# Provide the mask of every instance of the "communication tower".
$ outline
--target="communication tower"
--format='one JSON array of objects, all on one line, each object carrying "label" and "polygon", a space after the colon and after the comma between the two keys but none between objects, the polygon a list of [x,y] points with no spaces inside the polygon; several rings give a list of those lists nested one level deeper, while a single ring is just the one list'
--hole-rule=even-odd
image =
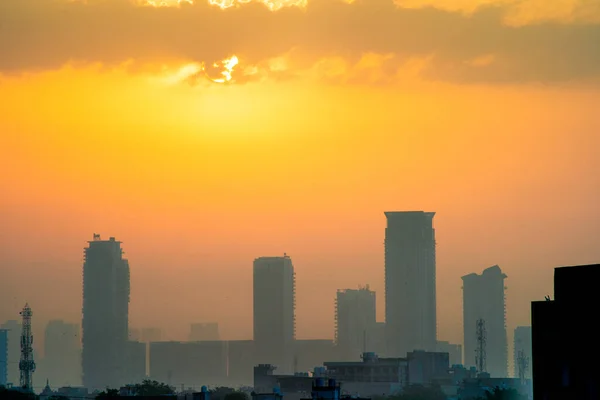
[{"label": "communication tower", "polygon": [[485,320],[481,318],[477,320],[476,325],[477,346],[476,353],[476,365],[479,373],[486,373],[486,335]]},{"label": "communication tower", "polygon": [[520,380],[522,384],[524,384],[526,380],[529,367],[529,358],[525,356],[525,354],[523,350],[519,350],[517,356],[517,367],[519,380]]},{"label": "communication tower", "polygon": [[21,351],[21,355],[19,364],[20,376],[20,385],[22,389],[29,391],[33,391],[32,375],[36,368],[36,367],[33,357],[33,338],[31,324],[32,311],[27,303],[20,313],[22,317]]}]

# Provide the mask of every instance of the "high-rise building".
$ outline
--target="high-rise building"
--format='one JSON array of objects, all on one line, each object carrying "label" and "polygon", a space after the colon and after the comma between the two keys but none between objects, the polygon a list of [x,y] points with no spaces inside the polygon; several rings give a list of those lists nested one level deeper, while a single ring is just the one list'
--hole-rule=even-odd
[{"label": "high-rise building", "polygon": [[504,281],[506,276],[501,270],[499,266],[495,265],[484,270],[481,275],[474,273],[463,276],[463,310],[465,366],[476,366],[477,351],[479,344],[477,325],[479,320],[483,320],[485,331],[485,363],[487,371],[478,371],[488,373],[494,378],[508,378],[508,357],[505,300],[505,290]]},{"label": "high-rise building", "polygon": [[436,325],[436,252],[435,231],[433,225],[434,212],[385,212],[387,223],[385,234],[385,304],[387,347],[388,355],[394,357],[405,357],[408,352],[416,350],[434,351],[436,347],[437,330]]},{"label": "high-rise building", "polygon": [[8,382],[8,330],[4,329],[0,329],[0,386],[6,386]]},{"label": "high-rise building", "polygon": [[219,329],[218,323],[214,322],[208,323],[194,323],[190,325],[190,330],[189,341],[216,341],[220,340]]},{"label": "high-rise building", "polygon": [[295,281],[294,268],[290,257],[285,255],[281,257],[261,257],[254,260],[253,273],[253,303],[254,337],[256,348],[257,363],[265,364],[269,363],[277,366],[282,373],[290,373],[293,369],[292,364],[293,354],[292,348],[295,337]]},{"label": "high-rise building", "polygon": [[376,324],[376,294],[367,287],[356,289],[337,290],[335,309],[336,327],[335,334],[336,344],[341,356],[345,359],[351,360],[358,359],[362,353],[376,350],[373,348]]},{"label": "high-rise building", "polygon": [[101,240],[99,235],[95,234],[93,239],[85,250],[85,259],[83,267],[83,287],[82,354],[83,382],[84,386],[91,390],[109,387],[119,387],[123,382],[125,360],[128,337],[128,316],[130,289],[130,274],[128,261],[124,259],[121,243],[112,237],[107,240]]},{"label": "high-rise building", "polygon": [[67,323],[61,320],[53,320],[48,322],[45,330],[44,347],[44,358],[41,364],[43,365],[46,377],[54,386],[77,386],[81,384],[81,362],[79,326],[75,324]]},{"label": "high-rise building", "polygon": [[19,367],[21,347],[20,349],[21,322],[14,320],[9,320],[0,326],[0,329],[4,329],[7,330],[7,337],[8,341],[7,348],[8,348],[7,355],[7,379],[10,384],[18,386],[20,381],[20,374]]},{"label": "high-rise building", "polygon": [[532,338],[532,330],[531,326],[517,326],[514,331],[514,344],[513,348],[514,352],[514,376],[518,378],[520,368],[524,369],[523,373],[526,379],[531,379]]}]

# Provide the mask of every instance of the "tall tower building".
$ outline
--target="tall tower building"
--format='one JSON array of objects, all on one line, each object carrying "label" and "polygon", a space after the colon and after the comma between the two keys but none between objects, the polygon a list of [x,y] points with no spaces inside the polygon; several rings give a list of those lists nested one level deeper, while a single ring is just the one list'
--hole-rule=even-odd
[{"label": "tall tower building", "polygon": [[8,330],[4,329],[0,329],[0,386],[6,386],[8,382]]},{"label": "tall tower building", "polygon": [[123,253],[120,242],[111,237],[109,240],[101,240],[99,235],[94,234],[94,238],[85,249],[85,258],[83,268],[83,289],[82,350],[83,385],[91,390],[99,389],[103,390],[106,386],[117,388],[122,384],[127,346],[128,334],[128,313],[130,290],[130,274],[128,261],[123,258]]},{"label": "tall tower building", "polygon": [[15,386],[19,386],[20,376],[19,365],[21,348],[20,344],[21,324],[18,320],[9,320],[0,326],[0,329],[7,330],[7,382]]},{"label": "tall tower building", "polygon": [[336,344],[342,355],[350,360],[357,359],[363,352],[374,351],[374,345],[375,333],[377,325],[376,318],[376,294],[367,287],[356,289],[337,290],[335,315],[336,319],[336,329],[335,334]]},{"label": "tall tower building", "polygon": [[476,350],[478,345],[477,334],[477,321],[481,319],[485,320],[486,337],[485,350],[487,371],[493,378],[508,378],[508,360],[507,337],[505,309],[505,292],[504,281],[506,276],[497,265],[484,270],[481,275],[473,273],[462,277],[463,283],[463,309],[465,366],[476,366]]},{"label": "tall tower building", "polygon": [[437,335],[436,314],[436,252],[435,231],[433,225],[434,212],[412,211],[414,212],[385,212],[387,223],[385,234],[385,303],[387,352],[390,357],[405,357],[408,352],[418,350],[435,351]]},{"label": "tall tower building", "polygon": [[261,257],[254,260],[253,271],[253,308],[254,330],[254,341],[256,348],[256,363],[265,364],[273,364],[278,367],[278,372],[287,373],[292,372],[292,348],[295,338],[295,276],[292,261],[288,255],[281,257]]},{"label": "tall tower building", "polygon": [[43,364],[45,368],[46,374],[45,378],[49,380],[54,386],[76,386],[80,385],[81,377],[81,365],[80,342],[79,326],[76,324],[67,323],[61,320],[53,320],[48,322],[45,330],[44,351],[44,355]]}]

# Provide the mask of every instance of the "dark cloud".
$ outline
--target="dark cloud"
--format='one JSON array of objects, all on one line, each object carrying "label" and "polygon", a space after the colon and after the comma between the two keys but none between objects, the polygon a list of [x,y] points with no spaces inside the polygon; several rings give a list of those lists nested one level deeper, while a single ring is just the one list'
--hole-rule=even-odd
[{"label": "dark cloud", "polygon": [[[156,8],[135,6],[127,0],[105,0],[87,4],[57,0],[1,0],[0,5],[0,71],[7,73],[29,70],[56,68],[70,61],[85,62],[120,63],[126,60],[157,61],[169,57],[194,61],[214,61],[238,53],[245,61],[257,63],[295,49],[307,64],[323,57],[340,56],[354,63],[366,52],[394,53],[399,63],[410,58],[433,56],[423,73],[427,78],[463,82],[557,82],[587,79],[600,75],[600,25],[544,23],[513,28],[502,23],[506,10],[500,7],[482,9],[470,16],[430,8],[410,9],[396,8],[390,0],[357,0],[351,5],[335,0],[313,0],[306,9],[286,8],[273,13],[260,4],[250,4],[225,11],[202,2],[177,8]],[[473,65],[470,60],[493,54],[493,63],[486,65]]]}]

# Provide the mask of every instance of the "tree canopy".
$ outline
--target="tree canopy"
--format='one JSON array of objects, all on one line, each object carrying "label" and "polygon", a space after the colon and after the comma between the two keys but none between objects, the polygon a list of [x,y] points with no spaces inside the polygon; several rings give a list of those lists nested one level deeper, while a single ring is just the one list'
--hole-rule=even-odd
[{"label": "tree canopy", "polygon": [[512,388],[501,388],[497,387],[491,392],[487,392],[485,397],[479,400],[527,400],[527,396],[520,394],[516,389]]},{"label": "tree canopy", "polygon": [[447,400],[445,395],[439,386],[435,386],[411,385],[404,389],[401,394],[392,396],[389,398],[392,400]]},{"label": "tree canopy", "polygon": [[141,396],[150,396],[171,395],[175,394],[174,388],[166,384],[153,380],[146,379],[140,384],[135,384],[134,389],[136,395]]}]

